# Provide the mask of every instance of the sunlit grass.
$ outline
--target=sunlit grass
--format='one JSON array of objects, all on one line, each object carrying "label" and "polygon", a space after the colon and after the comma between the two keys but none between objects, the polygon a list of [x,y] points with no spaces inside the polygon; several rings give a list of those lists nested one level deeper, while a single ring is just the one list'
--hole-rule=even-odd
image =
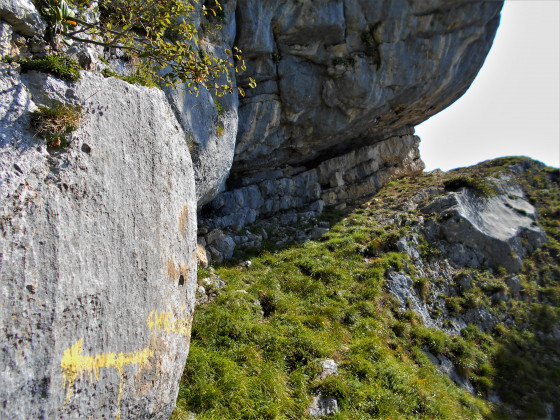
[{"label": "sunlit grass", "polygon": [[[327,215],[333,223],[339,220],[321,240],[291,246],[275,253],[263,252],[251,259],[252,267],[244,268],[234,265],[215,267],[215,271],[227,284],[215,302],[196,308],[190,353],[180,388],[174,419],[186,418],[191,411],[200,419],[305,419],[313,395],[319,392],[337,398],[339,409],[335,419],[406,418],[507,418],[507,413],[485,401],[490,392],[497,392],[504,401],[523,410],[528,419],[541,415],[545,401],[559,401],[559,351],[553,342],[523,328],[544,331],[559,320],[558,252],[559,228],[546,214],[555,214],[559,194],[558,181],[538,178],[535,182],[555,197],[553,202],[546,201],[532,185],[532,178],[527,173],[524,181],[551,235],[550,243],[527,260],[522,276],[524,301],[512,301],[506,309],[522,329],[498,325],[493,333],[483,333],[474,325],[467,326],[458,336],[450,336],[441,331],[425,327],[412,311],[401,311],[384,289],[387,270],[401,271],[412,265],[407,255],[396,251],[395,242],[410,231],[410,227],[398,228],[393,224],[380,225],[376,218],[383,208],[383,201],[371,202],[346,217]],[[488,305],[492,311],[503,310],[492,305],[489,295],[505,287],[503,273],[492,274],[482,269],[476,273],[472,289],[448,302],[458,313],[471,305]],[[449,358],[475,386],[479,395],[472,396],[436,370],[425,354],[426,350]],[[395,197],[441,181],[432,175],[390,183],[378,197]],[[320,359],[334,359],[338,365],[338,375],[320,379]],[[435,259],[442,258],[423,242],[426,254]],[[421,290],[429,285],[410,272]],[[502,166],[486,164],[486,170],[494,172]],[[210,275],[209,270],[202,270],[200,277]],[[409,215],[413,227],[416,215]]]}]

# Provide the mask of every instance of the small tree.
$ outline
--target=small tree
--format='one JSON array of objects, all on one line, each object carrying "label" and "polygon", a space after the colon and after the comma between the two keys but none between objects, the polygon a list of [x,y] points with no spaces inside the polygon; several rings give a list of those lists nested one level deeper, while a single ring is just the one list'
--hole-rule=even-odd
[{"label": "small tree", "polygon": [[[88,0],[76,0],[68,5],[65,0],[37,0],[41,12],[49,24],[51,38],[54,43],[61,38],[77,42],[99,45],[111,48],[119,48],[131,55],[139,58],[140,66],[159,84],[171,86],[181,83],[185,83],[189,92],[196,93],[201,86],[214,91],[219,96],[234,91],[232,71],[245,70],[245,65],[240,56],[241,51],[237,48],[225,50],[225,58],[218,57],[211,52],[204,51],[198,43],[198,34],[194,21],[197,17],[211,13],[215,15],[222,10],[218,1],[212,0],[213,8],[198,4],[200,0],[102,0],[93,4]],[[249,87],[256,87],[254,80],[250,79]],[[221,76],[225,76],[225,82],[217,83]],[[244,96],[244,89],[237,87],[240,93]]]}]

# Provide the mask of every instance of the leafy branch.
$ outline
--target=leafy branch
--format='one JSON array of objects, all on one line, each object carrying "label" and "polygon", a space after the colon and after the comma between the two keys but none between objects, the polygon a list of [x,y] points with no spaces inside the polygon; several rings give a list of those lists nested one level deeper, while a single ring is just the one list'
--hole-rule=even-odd
[{"label": "leafy branch", "polygon": [[[212,52],[206,52],[198,43],[198,32],[194,23],[196,18],[210,13],[215,16],[222,10],[221,5],[216,1],[213,7],[198,4],[200,0],[103,0],[92,6],[88,0],[74,0],[76,3],[68,3],[64,0],[38,0],[41,12],[48,22],[51,30],[51,36],[54,44],[61,39],[67,42],[78,42],[125,50],[128,54],[139,57],[142,69],[161,85],[174,86],[180,83],[185,84],[189,93],[197,93],[200,86],[214,91],[218,97],[234,91],[233,73],[246,68],[239,49],[226,49],[222,57],[217,56]],[[256,87],[255,81],[251,79],[247,87]],[[237,87],[240,94],[244,95],[243,87]]]}]

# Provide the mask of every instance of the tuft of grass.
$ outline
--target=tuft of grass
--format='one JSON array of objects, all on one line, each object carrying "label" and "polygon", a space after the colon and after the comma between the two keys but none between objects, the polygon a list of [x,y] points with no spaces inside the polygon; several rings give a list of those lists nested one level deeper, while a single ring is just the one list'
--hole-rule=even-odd
[{"label": "tuft of grass", "polygon": [[44,58],[37,59],[39,58],[26,59],[26,58],[19,60],[20,65],[23,72],[34,70],[51,74],[61,79],[76,82],[80,80],[80,72],[81,68],[75,60],[65,56],[48,55]]},{"label": "tuft of grass", "polygon": [[471,189],[476,195],[483,197],[490,197],[496,194],[496,192],[487,182],[482,179],[475,178],[470,176],[458,176],[444,181],[444,186],[446,190],[455,191],[464,187]]},{"label": "tuft of grass", "polygon": [[82,114],[82,108],[78,106],[64,105],[60,103],[52,107],[39,106],[38,110],[31,113],[31,126],[37,136],[42,137],[49,147],[56,147],[65,148],[68,144],[68,135],[79,128],[79,125]]}]

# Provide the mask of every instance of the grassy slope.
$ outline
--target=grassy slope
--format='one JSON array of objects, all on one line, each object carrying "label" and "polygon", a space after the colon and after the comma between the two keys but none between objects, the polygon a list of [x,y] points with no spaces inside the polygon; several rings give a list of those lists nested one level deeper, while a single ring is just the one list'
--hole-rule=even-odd
[{"label": "grassy slope", "polygon": [[[340,410],[335,418],[506,418],[511,415],[529,418],[544,415],[543,401],[560,401],[560,350],[546,334],[560,320],[560,245],[558,170],[527,170],[522,180],[550,238],[546,246],[527,260],[522,273],[523,301],[514,301],[490,309],[509,313],[523,329],[507,328],[500,323],[492,334],[483,334],[473,325],[454,337],[424,327],[412,311],[401,311],[384,289],[385,274],[388,269],[401,270],[408,260],[406,254],[395,252],[394,242],[414,226],[415,214],[406,215],[413,221],[409,226],[399,228],[388,222],[397,211],[394,206],[413,193],[458,175],[481,179],[488,174],[502,171],[517,159],[496,161],[438,177],[430,174],[393,182],[368,203],[342,217],[320,241],[311,241],[275,252],[265,251],[253,257],[250,269],[232,265],[214,268],[228,284],[214,302],[197,308],[189,357],[183,375],[174,419],[186,418],[188,412],[195,412],[199,418],[305,418],[313,393],[336,396]],[[452,359],[463,373],[470,376],[480,395],[473,397],[438,372],[421,350],[422,346]],[[457,303],[459,311],[465,302],[491,306],[487,285],[504,285],[503,274],[479,270],[475,287]],[[318,360],[332,358],[339,364],[339,375],[320,380]],[[487,402],[484,397],[495,391],[511,408],[507,412]],[[425,257],[439,258],[431,247],[423,246]],[[201,270],[200,278],[209,275],[208,270]]]}]

